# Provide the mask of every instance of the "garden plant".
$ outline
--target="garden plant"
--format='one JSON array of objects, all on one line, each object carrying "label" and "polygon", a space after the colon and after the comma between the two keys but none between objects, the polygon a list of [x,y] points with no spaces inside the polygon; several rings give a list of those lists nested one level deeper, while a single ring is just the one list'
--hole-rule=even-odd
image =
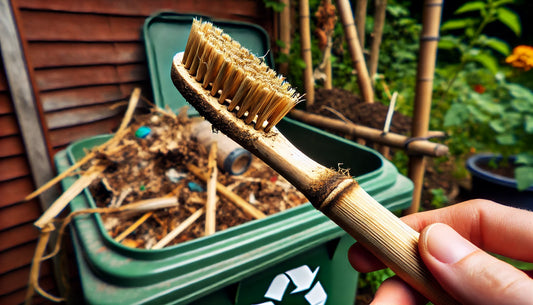
[{"label": "garden plant", "polygon": [[[444,143],[450,148],[450,156],[433,160],[437,172],[440,165],[452,164],[454,179],[461,180],[468,176],[465,166],[467,158],[476,152],[491,152],[505,157],[516,156],[515,165],[519,165],[514,172],[520,190],[533,186],[533,87],[533,51],[531,34],[524,37],[523,30],[529,28],[522,22],[530,22],[520,15],[528,14],[528,2],[519,0],[481,0],[477,1],[445,1],[444,6],[450,6],[443,16],[435,74],[430,129],[444,131],[448,136]],[[396,111],[409,117],[412,113],[421,28],[420,3],[406,0],[388,0],[386,11],[386,20],[383,28],[377,73],[373,78],[375,101],[388,105],[390,100],[391,92],[397,92]],[[342,24],[338,21],[331,36],[331,60],[333,71],[332,86],[359,94],[356,76],[344,37]],[[289,65],[288,80],[298,88],[303,88],[302,75],[305,65],[300,55],[300,37],[297,30],[293,30],[289,54],[276,54],[276,64],[285,63]],[[452,203],[443,189],[435,188],[428,191],[433,197],[424,208],[437,208]],[[365,276],[360,286],[374,291],[383,279],[392,274],[387,270]],[[371,42],[374,27],[373,2],[369,1],[364,31],[366,40]],[[397,151],[392,157],[399,170],[405,174],[407,166],[407,156],[401,151]],[[311,48],[313,67],[317,67],[323,58],[321,50],[313,37]],[[321,4],[320,0],[309,0],[311,17]],[[267,5],[279,11],[283,9],[277,0],[263,0]],[[366,46],[363,50],[368,61],[370,50]],[[311,33],[316,32],[315,23],[311,19]],[[353,8],[358,1],[352,1]]]}]

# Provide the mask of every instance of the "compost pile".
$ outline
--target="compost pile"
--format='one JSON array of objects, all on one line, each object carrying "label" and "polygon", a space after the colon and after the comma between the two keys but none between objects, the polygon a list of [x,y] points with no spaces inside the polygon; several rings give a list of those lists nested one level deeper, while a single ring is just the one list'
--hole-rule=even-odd
[{"label": "compost pile", "polygon": [[[118,140],[116,144],[104,151],[97,153],[93,161],[106,167],[100,178],[89,187],[98,207],[115,207],[152,198],[176,196],[179,203],[174,207],[156,210],[132,233],[121,242],[130,247],[149,249],[191,215],[206,205],[206,184],[188,171],[186,166],[191,164],[201,169],[206,169],[208,160],[208,148],[198,143],[191,134],[192,127],[199,118],[190,118],[186,116],[160,110],[135,116],[127,133]],[[250,167],[244,174],[236,176],[219,171],[217,181],[267,215],[273,214],[309,201],[283,178],[258,158],[253,157]],[[217,196],[216,221],[216,230],[220,231],[254,219],[230,201],[221,196]],[[111,237],[115,238],[140,219],[142,213],[123,212],[117,213],[102,214],[104,226]],[[171,245],[204,236],[205,221],[203,215],[169,243]],[[139,135],[139,130],[150,130],[146,137]]]}]

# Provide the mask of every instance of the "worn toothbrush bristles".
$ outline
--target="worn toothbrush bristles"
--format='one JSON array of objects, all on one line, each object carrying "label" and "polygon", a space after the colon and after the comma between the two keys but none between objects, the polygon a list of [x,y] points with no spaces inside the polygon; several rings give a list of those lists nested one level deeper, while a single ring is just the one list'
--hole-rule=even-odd
[{"label": "worn toothbrush bristles", "polygon": [[228,111],[236,111],[236,116],[244,120],[246,124],[253,124],[255,129],[263,129],[266,133],[279,122],[303,98],[286,82],[284,77],[278,75],[261,60],[221,30],[210,23],[194,20],[181,63],[202,87],[209,90],[212,96],[216,96],[221,104],[228,103]]}]

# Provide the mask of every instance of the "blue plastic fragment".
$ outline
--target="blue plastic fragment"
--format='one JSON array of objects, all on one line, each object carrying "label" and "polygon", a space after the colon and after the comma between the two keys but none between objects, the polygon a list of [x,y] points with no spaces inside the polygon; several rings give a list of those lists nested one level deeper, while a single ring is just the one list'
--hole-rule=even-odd
[{"label": "blue plastic fragment", "polygon": [[151,133],[151,131],[150,127],[146,126],[141,126],[136,130],[135,135],[136,137],[144,139],[145,138]]},{"label": "blue plastic fragment", "polygon": [[192,182],[188,182],[188,187],[191,191],[196,192],[203,192],[205,191],[203,187],[196,183],[191,181]]}]

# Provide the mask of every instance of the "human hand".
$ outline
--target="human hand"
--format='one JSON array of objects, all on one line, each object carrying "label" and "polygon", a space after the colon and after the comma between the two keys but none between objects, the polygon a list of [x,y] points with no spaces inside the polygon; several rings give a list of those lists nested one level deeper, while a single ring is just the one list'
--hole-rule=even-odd
[{"label": "human hand", "polygon": [[[420,233],[419,244],[419,252],[424,263],[444,289],[460,302],[466,304],[533,304],[533,272],[524,272],[490,255],[482,250],[527,262],[533,262],[533,212],[508,207],[490,201],[477,199],[440,209],[403,216],[403,221]],[[382,283],[371,305],[384,304],[407,305],[428,303],[425,299],[399,278],[395,276]],[[384,268],[383,264],[357,242],[350,249],[348,254],[350,262],[357,271],[366,273]]]}]

